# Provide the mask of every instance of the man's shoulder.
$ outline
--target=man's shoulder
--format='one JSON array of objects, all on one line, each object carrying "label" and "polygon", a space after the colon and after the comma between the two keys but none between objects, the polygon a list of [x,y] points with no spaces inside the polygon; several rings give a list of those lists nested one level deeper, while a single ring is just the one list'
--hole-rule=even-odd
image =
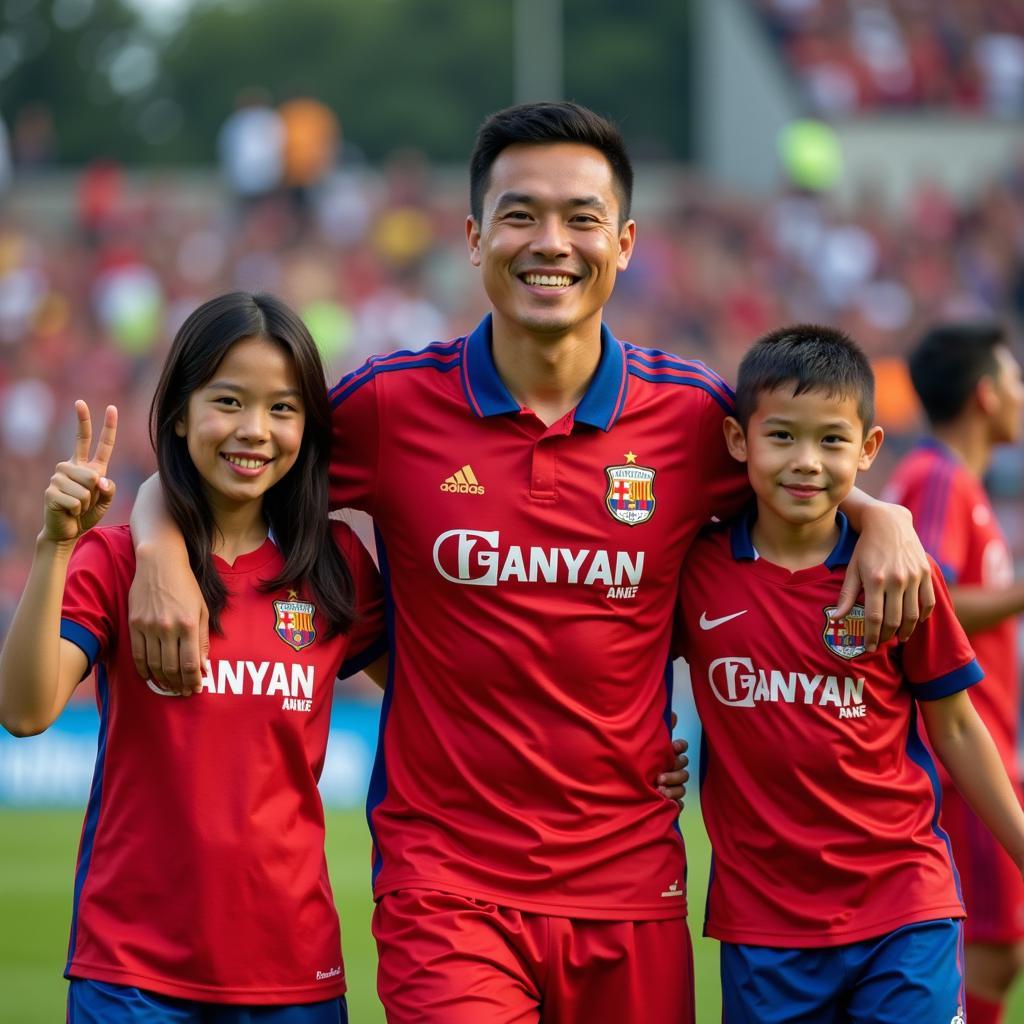
[{"label": "man's shoulder", "polygon": [[458,369],[461,365],[466,337],[460,337],[448,341],[431,343],[419,350],[399,350],[372,356],[356,369],[343,376],[329,393],[332,407],[336,408],[358,392],[365,393],[366,386],[385,380],[391,385],[430,386],[439,379]]},{"label": "man's shoulder", "polygon": [[701,360],[687,358],[657,349],[639,346],[629,342],[622,342],[625,358],[625,368],[630,377],[654,386],[664,395],[671,398],[692,399],[702,393],[711,396],[727,413],[731,414],[734,397],[733,389],[718,373]]}]

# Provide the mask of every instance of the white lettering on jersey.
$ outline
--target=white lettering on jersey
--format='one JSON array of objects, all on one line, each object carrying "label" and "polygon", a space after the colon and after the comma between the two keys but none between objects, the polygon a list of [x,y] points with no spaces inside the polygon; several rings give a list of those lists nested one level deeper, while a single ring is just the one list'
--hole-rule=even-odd
[{"label": "white lettering on jersey", "polygon": [[645,551],[634,552],[582,549],[574,550],[562,547],[543,548],[535,546],[525,549],[517,544],[501,548],[499,531],[448,530],[437,537],[433,547],[433,561],[440,576],[449,582],[466,585],[493,587],[505,582],[534,583],[560,583],[607,588],[608,598],[633,598],[642,581]]},{"label": "white lettering on jersey", "polygon": [[[214,662],[208,659],[203,664],[200,692],[218,695],[280,696],[284,698],[282,709],[289,710],[310,711],[315,680],[314,665],[287,664],[276,662],[229,661],[221,660]],[[147,679],[148,689],[161,696],[180,696],[178,694],[160,687],[154,681]],[[264,690],[263,683],[269,670],[271,674],[269,686]]]},{"label": "white lettering on jersey", "polygon": [[715,697],[723,704],[734,707],[753,707],[761,703],[780,703],[838,707],[840,718],[865,718],[864,693],[865,679],[861,677],[826,675],[811,675],[794,671],[755,669],[749,658],[724,657],[715,660],[708,666],[708,680]]}]

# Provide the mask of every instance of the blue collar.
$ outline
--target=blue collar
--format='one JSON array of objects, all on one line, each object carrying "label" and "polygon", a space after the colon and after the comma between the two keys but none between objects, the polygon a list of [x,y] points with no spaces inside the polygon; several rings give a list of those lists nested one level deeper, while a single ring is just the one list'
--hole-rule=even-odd
[{"label": "blue collar", "polygon": [[[823,564],[830,570],[849,564],[858,536],[850,527],[847,517],[837,509],[836,520],[841,531],[836,544]],[[751,537],[751,527],[757,516],[752,512],[739,517],[733,524],[730,533],[731,552],[734,560],[754,560],[757,556]]]},{"label": "blue collar", "polygon": [[914,447],[933,451],[942,457],[951,462],[959,464],[961,460],[945,443],[934,437],[926,436],[917,441]]},{"label": "blue collar", "polygon": [[[492,319],[489,313],[467,338],[462,363],[462,380],[469,406],[479,416],[484,417],[519,412],[520,406],[510,393],[498,373],[492,356]],[[623,347],[603,323],[601,329],[601,356],[595,373],[586,392],[575,410],[574,421],[588,424],[606,431],[612,427],[622,411],[627,384],[626,362]]]}]

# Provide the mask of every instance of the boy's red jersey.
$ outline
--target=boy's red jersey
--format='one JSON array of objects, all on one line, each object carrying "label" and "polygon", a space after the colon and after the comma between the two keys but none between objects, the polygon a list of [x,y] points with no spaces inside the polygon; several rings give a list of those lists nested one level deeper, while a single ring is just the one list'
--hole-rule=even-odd
[{"label": "boy's red jersey", "polygon": [[715,514],[726,515],[748,491],[745,476],[725,450],[721,421],[731,409],[731,390],[703,364],[621,343],[604,328],[600,364],[578,407],[549,427],[511,397],[493,365],[489,317],[468,338],[374,358],[334,388],[333,505],[358,507],[373,515],[388,596],[392,661],[368,811],[375,847],[375,893],[420,887],[484,899],[519,910],[592,919],[650,919],[683,915],[685,857],[674,804],[655,791],[655,776],[670,767],[671,627],[681,561],[698,529]]},{"label": "boy's red jersey", "polygon": [[825,564],[794,573],[756,557],[746,519],[702,537],[693,546],[682,573],[677,640],[690,665],[693,690],[704,731],[701,755],[701,805],[714,852],[705,933],[726,942],[785,947],[805,947],[846,944],[877,936],[909,923],[965,915],[947,838],[938,825],[939,787],[932,760],[918,735],[915,701],[945,697],[978,681],[982,674],[955,616],[937,566],[933,566],[938,606],[905,644],[892,641],[869,653],[864,648],[864,610],[859,604],[845,620],[830,623],[856,537],[840,515],[841,539]]},{"label": "boy's red jersey", "polygon": [[215,560],[231,596],[221,618],[222,634],[213,634],[201,692],[186,698],[167,694],[135,672],[128,633],[127,598],[136,564],[127,526],[91,529],[78,543],[72,556],[63,605],[61,635],[81,648],[96,668],[100,726],[98,753],[77,866],[67,975],[137,987],[184,999],[241,1004],[303,1003],[330,999],[345,991],[338,925],[324,855],[324,816],[317,785],[325,756],[335,675],[355,672],[385,653],[382,598],[377,570],[365,549],[346,526],[334,523],[335,539],[353,571],[359,618],[348,634],[326,638],[324,614],[303,589],[263,592],[257,585],[278,575],[284,560],[272,541],[228,564]]}]

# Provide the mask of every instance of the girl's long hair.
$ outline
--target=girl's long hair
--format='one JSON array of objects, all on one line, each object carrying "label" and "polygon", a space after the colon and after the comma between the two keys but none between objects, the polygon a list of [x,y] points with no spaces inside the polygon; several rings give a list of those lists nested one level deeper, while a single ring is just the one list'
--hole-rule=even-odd
[{"label": "girl's long hair", "polygon": [[174,425],[186,417],[190,395],[210,380],[229,349],[240,340],[263,338],[280,345],[292,358],[305,413],[305,425],[298,458],[288,474],[265,492],[262,510],[285,563],[278,577],[260,584],[263,591],[289,587],[307,592],[327,620],[327,637],[348,629],[355,617],[354,583],[348,566],[333,540],[329,518],[328,477],[331,431],[331,417],[322,362],[311,335],[299,317],[281,301],[270,295],[235,292],[216,297],[197,308],[178,330],[160,377],[150,410],[150,438],[155,451],[166,505],[185,540],[191,564],[208,608],[211,629],[219,632],[220,617],[229,595],[212,557],[216,526],[200,476],[188,452],[186,439],[178,436]]}]

